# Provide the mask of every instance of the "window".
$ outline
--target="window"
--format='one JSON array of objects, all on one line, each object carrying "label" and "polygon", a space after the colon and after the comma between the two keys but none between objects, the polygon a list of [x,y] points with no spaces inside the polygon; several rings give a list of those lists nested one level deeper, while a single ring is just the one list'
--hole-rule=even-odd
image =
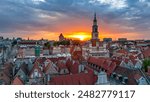
[{"label": "window", "polygon": [[126,76],[124,79],[125,84],[126,83],[128,82],[128,78]]},{"label": "window", "polygon": [[114,72],[113,74],[113,78],[116,78],[116,74]]},{"label": "window", "polygon": [[119,79],[121,82],[123,78],[120,76]]},{"label": "window", "polygon": [[64,75],[66,72],[64,68],[64,70]]},{"label": "window", "polygon": [[3,73],[1,73],[0,76],[3,77]]},{"label": "window", "polygon": [[35,69],[34,72],[34,78],[37,77],[39,77],[39,74],[37,69]]}]

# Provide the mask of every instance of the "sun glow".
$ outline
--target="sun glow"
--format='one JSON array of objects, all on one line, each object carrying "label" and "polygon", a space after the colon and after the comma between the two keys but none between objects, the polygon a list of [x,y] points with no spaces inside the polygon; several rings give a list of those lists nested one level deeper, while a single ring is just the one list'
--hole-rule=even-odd
[{"label": "sun glow", "polygon": [[77,32],[70,35],[65,36],[72,39],[77,39],[82,41],[85,40],[92,38],[91,37],[88,33],[84,32]]}]

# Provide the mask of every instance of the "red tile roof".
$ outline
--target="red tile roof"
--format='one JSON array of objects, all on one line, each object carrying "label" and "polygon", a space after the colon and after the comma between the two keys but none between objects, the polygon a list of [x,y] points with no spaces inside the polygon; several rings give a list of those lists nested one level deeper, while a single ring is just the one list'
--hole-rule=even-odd
[{"label": "red tile roof", "polygon": [[107,74],[110,75],[116,67],[117,66],[115,61],[114,63],[111,59],[107,58],[101,58],[91,57],[88,59],[88,63],[89,62],[93,64],[97,65],[105,70],[107,70]]},{"label": "red tile roof", "polygon": [[134,64],[132,65],[137,65],[135,64],[139,61],[137,60],[132,60],[130,61]]},{"label": "red tile roof", "polygon": [[118,67],[121,63],[121,61],[119,60],[112,59],[112,61],[116,63],[116,64]]},{"label": "red tile roof", "polygon": [[142,77],[141,74],[135,74],[134,77],[134,79],[138,80]]},{"label": "red tile roof", "polygon": [[95,74],[87,73],[80,73],[80,74],[66,75],[59,76],[55,77],[53,77],[49,83],[49,84],[60,85],[92,85],[96,83],[95,78],[96,80],[96,76],[93,75]]},{"label": "red tile roof", "polygon": [[71,73],[73,74],[77,74],[79,71],[79,62],[77,61],[75,61],[72,66],[70,70]]},{"label": "red tile roof", "polygon": [[126,50],[122,49],[118,50],[116,53],[124,54],[128,54],[128,52]]},{"label": "red tile roof", "polygon": [[23,81],[18,77],[17,77],[13,80],[12,85],[24,85]]},{"label": "red tile roof", "polygon": [[35,63],[42,64],[47,60],[45,57],[41,57],[43,58],[37,58],[35,59]]},{"label": "red tile roof", "polygon": [[145,58],[150,58],[150,48],[147,49],[142,52]]},{"label": "red tile roof", "polygon": [[65,57],[60,57],[58,58],[47,58],[50,60],[55,63],[56,62],[60,60],[65,60],[67,58]]},{"label": "red tile roof", "polygon": [[83,59],[82,58],[82,47],[80,46],[72,46],[70,50],[71,56],[72,54],[72,59],[77,60]]},{"label": "red tile roof", "polygon": [[131,60],[127,58],[126,58],[122,60],[126,63],[127,63]]},{"label": "red tile roof", "polygon": [[29,74],[30,78],[35,69],[39,70],[38,71],[38,74],[39,72],[42,76],[43,74],[43,73],[39,67],[39,65],[38,62],[34,63],[34,65],[32,69]]},{"label": "red tile roof", "polygon": [[65,63],[61,61],[59,61],[57,62],[58,70],[59,71],[61,71],[61,69],[68,69]]},{"label": "red tile roof", "polygon": [[129,57],[130,60],[134,60],[138,58],[137,56],[131,55]]}]

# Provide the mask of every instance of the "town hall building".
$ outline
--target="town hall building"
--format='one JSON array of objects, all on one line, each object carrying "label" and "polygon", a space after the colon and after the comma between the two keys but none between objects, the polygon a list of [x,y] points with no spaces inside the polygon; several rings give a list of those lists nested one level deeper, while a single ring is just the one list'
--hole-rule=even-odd
[{"label": "town hall building", "polygon": [[84,45],[83,50],[83,55],[85,58],[86,59],[90,57],[90,56],[99,57],[109,57],[109,50],[106,49],[106,44],[105,43],[100,41],[99,36],[98,25],[96,13],[94,15],[93,25],[92,28],[91,39],[86,47]]}]

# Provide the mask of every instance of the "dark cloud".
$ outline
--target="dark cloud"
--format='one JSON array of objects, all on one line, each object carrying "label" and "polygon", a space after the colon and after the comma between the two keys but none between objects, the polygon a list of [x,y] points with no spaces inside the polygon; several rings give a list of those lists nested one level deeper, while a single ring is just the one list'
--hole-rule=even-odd
[{"label": "dark cloud", "polygon": [[[97,1],[92,3],[90,2],[93,0],[0,0],[0,32],[3,33],[20,32],[20,33],[25,32],[29,32],[27,33],[40,31],[59,32],[67,32],[66,30],[62,29],[62,26],[67,28],[71,26],[75,27],[88,26],[89,29],[91,25],[87,25],[92,23],[92,19],[93,13],[96,11],[99,19],[99,24],[102,31],[109,29],[109,30],[112,34],[117,33],[136,33],[146,35],[150,37],[149,35],[150,29],[150,11],[149,13],[150,6],[150,2],[147,0],[123,0],[124,4],[116,5],[117,7],[112,3],[106,3],[98,2],[102,0],[94,0],[92,1]],[[120,2],[122,4],[121,0],[119,0]],[[91,30],[90,28],[89,31]]]}]

